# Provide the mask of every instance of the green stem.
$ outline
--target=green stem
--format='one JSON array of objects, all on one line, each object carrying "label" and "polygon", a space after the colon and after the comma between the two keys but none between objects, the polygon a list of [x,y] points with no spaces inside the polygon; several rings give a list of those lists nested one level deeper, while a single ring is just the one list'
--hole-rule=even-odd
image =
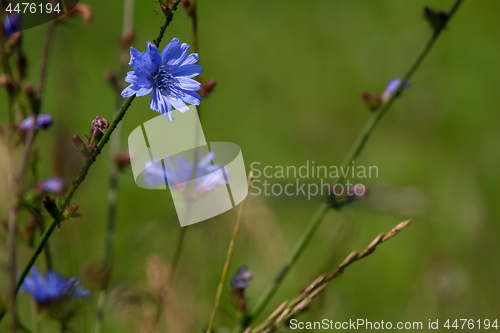
[{"label": "green stem", "polygon": [[[226,280],[227,280],[228,273],[234,250],[235,243],[237,239],[241,225],[243,210],[246,201],[248,197],[248,194],[240,205],[237,216],[236,223],[230,243],[228,249],[225,263],[223,269],[221,279],[219,283],[216,295],[214,304],[206,333],[212,333],[213,326],[217,311],[219,307],[220,301]],[[247,187],[249,187],[251,183],[253,176],[253,171],[250,171],[247,183]]]},{"label": "green stem", "polygon": [[[342,165],[345,168],[350,165],[363,149],[368,139],[379,121],[382,117],[392,105],[400,93],[403,89],[403,83],[407,80],[409,80],[425,58],[455,12],[464,0],[456,0],[448,13],[447,18],[440,27],[434,30],[432,35],[419,52],[402,78],[400,84],[383,106],[372,114],[345,159]],[[322,203],[302,236],[293,250],[289,260],[282,269],[271,285],[258,300],[254,309],[248,317],[242,323],[245,327],[251,324],[254,319],[263,311],[279,287],[287,274],[307,245],[320,225],[325,215],[329,208],[326,203]],[[340,183],[345,177],[340,177],[336,183]]]},{"label": "green stem", "polygon": [[[60,217],[53,220],[53,221],[42,236],[40,241],[30,259],[20,275],[16,285],[15,293],[17,294],[25,278],[53,232],[56,227],[63,219],[62,217],[64,210],[69,204],[74,194],[80,185],[84,180],[88,171],[109,140],[111,135],[122,119],[135,98],[135,95],[128,98],[121,108],[116,117],[98,144],[87,159],[86,163],[73,183],[67,194],[65,196],[60,207]],[[181,0],[177,0],[172,6],[170,11],[165,14],[165,21],[161,28],[157,38],[154,40],[154,44],[158,47],[163,37],[166,29],[172,20],[174,12]],[[0,312],[0,322],[3,318],[6,311],[4,310]]]}]

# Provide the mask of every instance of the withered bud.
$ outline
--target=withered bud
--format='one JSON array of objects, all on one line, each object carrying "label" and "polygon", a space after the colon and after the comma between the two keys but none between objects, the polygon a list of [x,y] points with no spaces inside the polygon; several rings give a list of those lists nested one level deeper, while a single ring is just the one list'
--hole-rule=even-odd
[{"label": "withered bud", "polygon": [[190,8],[191,4],[189,0],[182,0],[182,4],[183,8],[187,10],[188,9]]},{"label": "withered bud", "polygon": [[96,116],[96,117],[92,122],[92,126],[90,132],[90,139],[89,144],[91,147],[95,147],[99,142],[103,136],[106,130],[109,126],[109,122],[104,118],[99,117],[101,116]]},{"label": "withered bud", "polygon": [[448,19],[448,15],[446,12],[442,11],[437,11],[432,9],[428,7],[424,7],[424,17],[430,24],[432,28],[436,31],[443,28],[444,24],[446,24],[446,23]]},{"label": "withered bud", "polygon": [[120,38],[119,43],[120,47],[123,49],[127,49],[131,47],[133,42],[135,38],[135,32],[133,31],[131,31],[129,32]]},{"label": "withered bud", "polygon": [[200,94],[200,96],[205,97],[207,97],[212,91],[216,85],[216,80],[212,79],[209,79],[209,80],[201,85]]}]

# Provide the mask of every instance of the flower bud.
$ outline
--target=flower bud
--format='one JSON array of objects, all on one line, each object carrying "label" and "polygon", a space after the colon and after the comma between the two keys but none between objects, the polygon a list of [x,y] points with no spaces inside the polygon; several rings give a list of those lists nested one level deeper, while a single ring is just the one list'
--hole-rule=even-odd
[{"label": "flower bud", "polygon": [[126,154],[119,154],[114,157],[114,161],[120,170],[129,165],[130,165],[131,161],[131,159],[129,153],[124,153]]},{"label": "flower bud", "polygon": [[72,139],[74,144],[79,151],[84,155],[86,155],[88,151],[87,150],[87,146],[83,141],[78,135],[74,135]]},{"label": "flower bud", "polygon": [[48,211],[51,216],[59,214],[59,211],[56,204],[54,200],[52,199],[47,195],[45,195],[42,201],[44,208]]},{"label": "flower bud", "polygon": [[380,97],[378,96],[372,96],[370,93],[366,92],[362,92],[361,95],[361,97],[365,104],[368,108],[371,111],[375,111],[379,108],[382,103],[382,101]]},{"label": "flower bud", "polygon": [[182,4],[183,8],[187,10],[189,9],[191,5],[189,0],[182,0]]},{"label": "flower bud", "polygon": [[92,122],[92,126],[90,132],[90,139],[89,144],[91,147],[95,147],[99,142],[103,136],[106,130],[109,126],[109,122],[105,119],[100,117],[101,116],[96,116],[96,117]]},{"label": "flower bud", "polygon": [[75,218],[81,216],[81,214],[77,213],[79,206],[77,203],[74,203],[69,206],[69,207],[65,209],[64,214],[65,217],[68,218]]},{"label": "flower bud", "polygon": [[245,291],[249,284],[249,281],[253,279],[253,274],[251,270],[246,266],[241,266],[237,271],[231,280],[232,296],[233,302],[239,314],[246,314],[247,309],[246,308],[247,304],[247,300],[245,296]]},{"label": "flower bud", "polygon": [[433,10],[429,7],[425,7],[424,10],[424,17],[435,31],[442,29],[446,23],[448,19],[448,15],[446,12]]},{"label": "flower bud", "polygon": [[212,91],[216,85],[216,80],[212,79],[209,79],[207,82],[202,84],[201,87],[200,92],[200,96],[205,97],[209,95]]},{"label": "flower bud", "polygon": [[119,43],[122,49],[127,49],[131,47],[133,42],[135,38],[135,32],[133,31],[131,31],[129,32],[120,38]]}]

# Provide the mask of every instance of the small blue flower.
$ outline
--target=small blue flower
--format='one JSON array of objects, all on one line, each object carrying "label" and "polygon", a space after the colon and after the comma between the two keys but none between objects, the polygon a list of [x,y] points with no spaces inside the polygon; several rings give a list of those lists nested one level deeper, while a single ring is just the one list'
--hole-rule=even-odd
[{"label": "small blue flower", "polygon": [[199,59],[198,53],[188,54],[190,46],[185,43],[179,44],[179,39],[175,38],[163,49],[161,53],[155,45],[148,42],[147,51],[142,53],[132,47],[130,51],[131,59],[129,63],[133,70],[127,74],[125,81],[131,84],[121,92],[123,97],[138,96],[145,96],[152,92],[150,108],[164,116],[169,121],[173,121],[172,112],[172,107],[184,113],[190,108],[184,102],[195,105],[199,105],[201,98],[198,94],[194,92],[200,89],[200,83],[192,79],[203,72],[202,66],[195,64]]},{"label": "small blue flower", "polygon": [[17,13],[12,13],[6,17],[4,24],[4,30],[7,37],[10,37],[12,34],[21,30],[21,15]]},{"label": "small blue flower", "polygon": [[[36,125],[36,130],[44,130],[48,128],[53,124],[53,120],[50,114],[40,114],[37,116]],[[23,121],[20,125],[20,129],[24,132],[28,131],[32,128],[34,120],[34,116],[30,116],[24,120]]]},{"label": "small blue flower", "polygon": [[[382,101],[387,101],[392,93],[398,88],[401,83],[401,79],[397,78],[399,79],[392,79],[388,84],[382,96]],[[410,87],[410,83],[407,79],[403,82],[403,86],[401,92],[395,97],[400,97],[401,95],[402,90],[408,89]]]},{"label": "small blue flower", "polygon": [[37,304],[42,305],[47,305],[53,301],[69,298],[86,298],[90,296],[90,292],[84,289],[76,278],[75,276],[67,280],[63,278],[60,274],[47,270],[45,277],[41,275],[36,267],[31,268],[31,276],[26,277],[20,289],[20,293],[29,293]]},{"label": "small blue flower", "polygon": [[66,180],[61,178],[55,177],[54,177],[41,181],[38,185],[39,189],[46,192],[50,192],[58,194],[63,192],[66,188]]},{"label": "small blue flower", "polygon": [[253,272],[246,266],[241,266],[237,271],[231,280],[231,284],[232,288],[237,289],[245,289],[248,287],[249,281],[253,279]]}]

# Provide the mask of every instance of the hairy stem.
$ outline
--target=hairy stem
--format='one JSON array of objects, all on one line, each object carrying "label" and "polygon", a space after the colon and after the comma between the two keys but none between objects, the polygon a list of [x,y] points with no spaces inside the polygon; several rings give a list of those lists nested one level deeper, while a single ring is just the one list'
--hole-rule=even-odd
[{"label": "hairy stem", "polygon": [[[456,0],[448,13],[446,21],[445,19],[440,27],[436,28],[431,36],[421,49],[402,78],[401,83],[386,102],[376,111],[371,116],[358,137],[342,164],[344,168],[351,164],[354,159],[360,154],[378,122],[392,105],[403,88],[403,84],[406,80],[410,79],[427,55],[446,26],[448,22],[453,16],[463,0]],[[329,208],[327,204],[322,203],[309,225],[295,247],[290,257],[292,259],[287,262],[271,285],[258,300],[253,310],[249,316],[243,320],[243,326],[247,326],[263,311],[281,284],[291,267],[302,253],[305,248],[320,225]],[[336,181],[339,183],[345,178],[341,177]]]}]

